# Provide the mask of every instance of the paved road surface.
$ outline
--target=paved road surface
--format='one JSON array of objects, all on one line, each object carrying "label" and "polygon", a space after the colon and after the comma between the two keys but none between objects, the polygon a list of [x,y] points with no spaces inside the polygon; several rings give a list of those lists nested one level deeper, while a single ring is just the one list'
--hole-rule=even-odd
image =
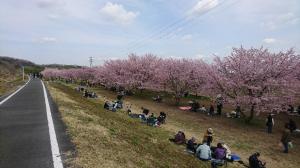
[{"label": "paved road surface", "polygon": [[[50,138],[48,124],[45,101],[43,87],[41,81],[38,79],[32,79],[25,87],[1,105],[0,106],[0,168],[52,168],[54,167],[52,155],[51,151]],[[54,121],[55,124],[58,121]]]}]

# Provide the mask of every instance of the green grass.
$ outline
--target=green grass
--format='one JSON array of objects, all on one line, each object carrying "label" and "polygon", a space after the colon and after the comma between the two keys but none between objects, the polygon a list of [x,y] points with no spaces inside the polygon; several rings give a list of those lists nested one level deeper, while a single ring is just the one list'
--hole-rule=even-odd
[{"label": "green grass", "polygon": [[68,131],[74,144],[76,145],[77,157],[70,163],[75,167],[161,167],[165,168],[172,167],[210,167],[209,163],[205,163],[200,161],[191,155],[184,153],[184,146],[178,146],[169,142],[169,138],[174,134],[163,129],[146,126],[135,119],[130,118],[124,113],[120,112],[114,113],[103,109],[103,102],[98,102],[84,98],[71,87],[57,83],[50,83],[48,86],[52,96],[57,103],[63,119],[67,126]]}]

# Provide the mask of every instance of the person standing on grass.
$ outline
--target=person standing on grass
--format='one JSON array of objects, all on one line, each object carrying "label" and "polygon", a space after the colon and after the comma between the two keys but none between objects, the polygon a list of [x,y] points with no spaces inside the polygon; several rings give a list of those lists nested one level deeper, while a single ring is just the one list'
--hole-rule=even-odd
[{"label": "person standing on grass", "polygon": [[210,146],[211,146],[211,144],[213,140],[213,129],[212,128],[208,128],[203,138],[203,144],[205,141],[207,145]]},{"label": "person standing on grass", "polygon": [[272,133],[272,129],[274,125],[274,120],[271,113],[270,112],[266,120],[267,132],[267,133],[271,134]]},{"label": "person standing on grass", "polygon": [[216,101],[217,105],[217,114],[220,115],[221,115],[222,110],[223,106],[223,102],[224,100],[222,96],[221,95],[220,93],[217,97]]},{"label": "person standing on grass", "polygon": [[214,112],[214,107],[212,103],[210,106],[208,115],[209,115],[213,116]]},{"label": "person standing on grass", "polygon": [[289,120],[289,128],[291,133],[293,133],[297,128],[297,126],[294,120],[290,119]]},{"label": "person standing on grass", "polygon": [[281,141],[282,145],[283,143],[284,151],[282,152],[287,153],[288,153],[288,146],[290,145],[288,145],[291,141],[291,133],[289,129],[289,125],[287,122],[285,125],[285,128],[282,134]]}]

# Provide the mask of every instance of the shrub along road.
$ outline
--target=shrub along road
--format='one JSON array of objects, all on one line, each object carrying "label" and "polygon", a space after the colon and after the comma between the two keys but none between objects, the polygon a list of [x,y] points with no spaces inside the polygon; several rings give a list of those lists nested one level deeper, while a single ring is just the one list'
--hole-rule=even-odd
[{"label": "shrub along road", "polygon": [[[46,91],[40,79],[31,79],[24,88],[21,89],[8,99],[5,99],[0,102],[0,168],[17,168],[21,167],[40,168],[59,168],[63,167],[59,152],[63,153],[69,149],[70,145],[67,140],[63,125],[59,118],[58,113],[56,113],[50,100],[50,106],[47,95],[45,95]],[[53,123],[55,124],[55,128],[53,127]],[[53,109],[52,114],[50,109]],[[60,146],[60,151],[58,147],[58,146]]]}]

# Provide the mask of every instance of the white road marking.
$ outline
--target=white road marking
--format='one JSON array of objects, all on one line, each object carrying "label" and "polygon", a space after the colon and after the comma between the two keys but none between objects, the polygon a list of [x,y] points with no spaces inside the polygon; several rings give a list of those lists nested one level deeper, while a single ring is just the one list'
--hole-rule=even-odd
[{"label": "white road marking", "polygon": [[26,84],[25,84],[13,93],[0,102],[0,106],[1,105],[4,103],[17,93],[27,85],[30,81],[30,79],[29,79]]},{"label": "white road marking", "polygon": [[54,168],[63,168],[63,166],[62,161],[60,156],[59,147],[57,141],[56,135],[53,122],[52,116],[48,99],[48,97],[45,86],[42,80],[41,81],[43,88],[45,101],[46,109],[48,124],[50,138],[51,148],[52,155]]}]

